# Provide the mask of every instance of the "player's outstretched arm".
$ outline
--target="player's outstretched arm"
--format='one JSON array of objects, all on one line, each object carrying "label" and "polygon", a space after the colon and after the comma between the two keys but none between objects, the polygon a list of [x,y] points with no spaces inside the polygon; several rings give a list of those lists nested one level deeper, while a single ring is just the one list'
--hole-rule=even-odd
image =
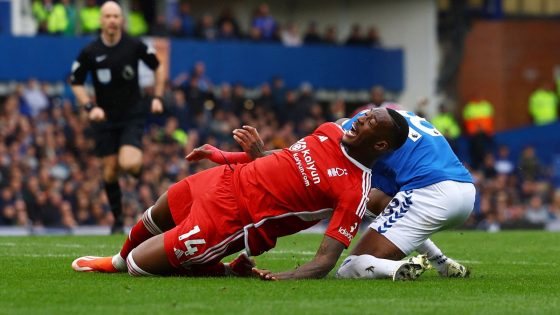
[{"label": "player's outstretched arm", "polygon": [[294,270],[277,273],[273,273],[267,270],[254,269],[254,273],[263,280],[275,280],[298,279],[316,279],[325,277],[334,267],[345,247],[342,243],[335,239],[328,236],[325,236],[313,260],[301,266]]},{"label": "player's outstretched arm", "polygon": [[256,128],[246,125],[245,124],[242,128],[233,130],[233,137],[236,141],[249,156],[254,160],[260,157],[264,157],[280,150],[274,150],[264,151],[264,143],[261,138]]},{"label": "player's outstretched arm", "polygon": [[205,159],[208,159],[218,164],[229,164],[246,163],[251,161],[251,157],[247,153],[243,152],[228,152],[220,150],[214,146],[207,144],[205,144],[195,149],[185,157],[189,161],[197,161]]}]

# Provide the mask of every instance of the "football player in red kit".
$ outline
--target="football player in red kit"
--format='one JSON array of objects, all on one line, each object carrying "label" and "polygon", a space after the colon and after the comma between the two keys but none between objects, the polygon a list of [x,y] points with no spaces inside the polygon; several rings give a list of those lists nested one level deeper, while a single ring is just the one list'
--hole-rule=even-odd
[{"label": "football player in red kit", "polygon": [[[191,152],[187,158],[195,161],[213,154],[215,158],[223,158],[226,165],[218,166],[188,177],[170,187],[144,215],[132,229],[120,252],[112,257],[99,257],[87,256],[76,259],[71,265],[76,271],[125,272],[137,276],[160,275],[216,276],[227,275],[250,275],[252,265],[248,256],[260,255],[274,247],[278,238],[309,228],[325,218],[331,219],[322,242],[314,259],[294,270],[278,273],[261,270],[253,271],[264,279],[322,278],[332,270],[343,250],[349,246],[366,211],[366,206],[371,180],[371,172],[368,166],[379,157],[400,147],[408,137],[408,125],[402,116],[391,109],[374,109],[356,121],[352,128],[346,132],[336,123],[326,123],[320,126],[310,135],[301,139],[290,147],[253,161],[246,153],[227,153],[208,146]],[[245,253],[229,264],[222,263],[221,258],[245,249]],[[408,268],[407,263],[403,263],[403,268]]]}]

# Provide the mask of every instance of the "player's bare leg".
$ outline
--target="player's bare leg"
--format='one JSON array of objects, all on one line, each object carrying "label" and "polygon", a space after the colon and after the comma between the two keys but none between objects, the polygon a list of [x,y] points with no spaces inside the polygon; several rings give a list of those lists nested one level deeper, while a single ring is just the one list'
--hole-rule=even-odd
[{"label": "player's bare leg", "polygon": [[164,235],[160,234],[149,239],[140,245],[131,252],[127,259],[128,271],[131,276],[164,276],[175,275],[201,277],[242,276],[240,277],[250,276],[255,263],[244,252],[229,264],[219,263],[208,265],[195,265],[188,270],[173,267],[169,262],[165,251],[164,240]]},{"label": "player's bare leg", "polygon": [[87,256],[76,259],[72,264],[73,269],[77,271],[98,272],[127,272],[126,258],[132,250],[145,241],[151,238],[155,235],[159,235],[175,226],[168,204],[167,193],[164,193],[156,202],[154,205],[145,211],[142,217],[132,228],[119,253],[113,256],[105,257]]},{"label": "player's bare leg", "polygon": [[127,258],[128,271],[130,275],[137,276],[145,276],[168,275],[176,273],[176,269],[169,263],[164,245],[164,234],[159,234],[147,240],[141,244],[130,253]]},{"label": "player's bare leg", "polygon": [[366,254],[374,256],[378,258],[394,260],[400,260],[406,256],[401,250],[390,241],[381,234],[374,229],[368,228],[367,230],[360,238],[357,245],[354,247],[350,254],[353,255],[361,255]]}]

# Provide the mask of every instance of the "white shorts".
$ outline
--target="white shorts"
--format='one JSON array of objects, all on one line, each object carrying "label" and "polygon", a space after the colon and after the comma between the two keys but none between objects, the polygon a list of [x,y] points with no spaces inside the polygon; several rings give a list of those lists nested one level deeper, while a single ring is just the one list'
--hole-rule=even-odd
[{"label": "white shorts", "polygon": [[377,231],[398,247],[407,256],[433,234],[439,231],[455,227],[465,222],[472,211],[475,199],[475,189],[473,184],[453,181],[444,181],[426,187],[398,192],[381,214],[368,226]]}]

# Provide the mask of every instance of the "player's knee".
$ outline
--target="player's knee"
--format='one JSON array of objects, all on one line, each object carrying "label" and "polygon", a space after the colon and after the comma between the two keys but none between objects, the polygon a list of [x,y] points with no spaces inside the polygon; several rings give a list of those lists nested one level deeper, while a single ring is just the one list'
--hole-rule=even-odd
[{"label": "player's knee", "polygon": [[140,267],[134,259],[134,249],[127,257],[127,266],[129,275],[137,277],[142,276],[153,276],[155,275],[148,272],[147,272]]}]

